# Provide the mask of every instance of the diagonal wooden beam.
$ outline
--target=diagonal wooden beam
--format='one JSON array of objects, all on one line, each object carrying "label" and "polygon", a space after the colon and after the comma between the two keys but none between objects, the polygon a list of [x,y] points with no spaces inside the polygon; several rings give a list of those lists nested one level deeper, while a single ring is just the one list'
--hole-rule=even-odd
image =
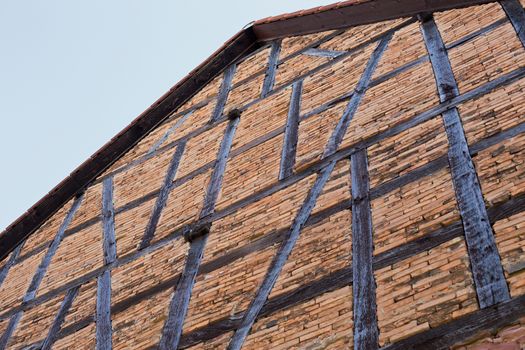
[{"label": "diagonal wooden beam", "polygon": [[261,98],[266,98],[272,90],[274,85],[276,72],[278,65],[279,57],[281,49],[281,40],[276,40],[271,43],[271,49],[268,64],[263,83],[261,94]]},{"label": "diagonal wooden beam", "polygon": [[192,109],[186,113],[181,116],[179,120],[164,133],[161,138],[160,138],[152,145],[148,151],[145,156],[146,157],[154,153],[155,153],[168,138],[171,134],[172,134],[193,114],[194,110]]},{"label": "diagonal wooden beam", "polygon": [[41,346],[40,350],[51,350],[52,347],[57,338],[58,333],[72,304],[79,292],[80,286],[76,286],[68,291],[63,300],[59,310],[47,335]]},{"label": "diagonal wooden beam", "polygon": [[378,348],[378,337],[376,295],[376,288],[373,270],[373,242],[371,210],[367,152],[365,148],[351,155],[351,169],[352,217],[352,251],[353,285],[354,346],[354,350],[370,350]]},{"label": "diagonal wooden beam", "polygon": [[298,133],[300,118],[300,111],[303,81],[302,80],[297,82],[293,85],[287,121],[284,133],[284,137],[281,156],[279,178],[281,180],[293,174],[293,170],[295,163],[298,138]]},{"label": "diagonal wooden beam", "polygon": [[[71,207],[66,215],[46,253],[38,267],[35,273],[23,299],[22,304],[25,304],[33,300],[49,266],[53,257],[58,249],[66,230],[83,200],[83,194],[75,199]],[[12,316],[8,325],[4,333],[0,339],[0,349],[4,349],[6,348],[10,338],[23,314],[23,310],[21,310]]]},{"label": "diagonal wooden beam", "polygon": [[262,283],[258,290],[256,295],[250,304],[239,326],[232,337],[227,349],[230,350],[237,350],[241,348],[253,324],[258,316],[268,297],[278,277],[299,237],[302,228],[309,218],[317,200],[330,176],[335,166],[336,162],[331,162],[319,173],[303,204],[302,205],[283,243],[274,257]]},{"label": "diagonal wooden beam", "polygon": [[25,243],[25,241],[24,241],[15,249],[3,267],[1,268],[0,273],[0,286],[1,286],[7,276],[8,273],[11,268],[17,261],[20,255],[20,253]]},{"label": "diagonal wooden beam", "polygon": [[223,80],[221,84],[217,98],[217,102],[210,121],[210,124],[214,123],[222,117],[224,110],[229,94],[231,90],[233,77],[235,73],[236,69],[236,64],[231,64],[225,71],[223,75]]},{"label": "diagonal wooden beam", "polygon": [[525,47],[525,11],[521,4],[518,0],[501,0],[500,3],[507,16],[515,30],[518,37],[524,47]]},{"label": "diagonal wooden beam", "polygon": [[[169,306],[169,314],[163,328],[162,335],[159,346],[160,350],[177,349],[180,339],[192,291],[201,262],[209,232],[209,226],[194,229],[195,236],[188,237],[190,244],[189,250],[184,270],[180,278]],[[239,123],[240,117],[237,110],[229,114],[231,118],[225,132],[218,154],[214,169],[212,173],[210,181],[201,212],[199,218],[206,218],[214,212],[217,199],[222,186],[223,177],[228,157],[236,130]]]},{"label": "diagonal wooden beam", "polygon": [[178,145],[173,155],[170,163],[166,172],[165,178],[154,206],[139,247],[139,251],[149,246],[154,236],[162,212],[167,202],[170,192],[173,187],[173,181],[177,172],[186,145],[186,141],[181,141]]},{"label": "diagonal wooden beam", "polygon": [[342,116],[329,139],[322,157],[324,158],[335,153],[343,139],[349,125],[354,115],[357,110],[362,99],[370,83],[373,74],[394,33],[395,32],[389,32],[379,43],[372,54],[362,75],[356,86],[348,104]]},{"label": "diagonal wooden beam", "polygon": [[[480,307],[484,308],[508,300],[510,297],[494,236],[489,220],[476,171],[471,156],[457,108],[453,107],[442,114],[446,133],[449,142],[448,159],[457,202],[464,228],[473,277]],[[432,16],[427,15],[420,18],[423,37],[429,54],[441,102],[449,101],[459,96],[459,92],[442,38]]]}]

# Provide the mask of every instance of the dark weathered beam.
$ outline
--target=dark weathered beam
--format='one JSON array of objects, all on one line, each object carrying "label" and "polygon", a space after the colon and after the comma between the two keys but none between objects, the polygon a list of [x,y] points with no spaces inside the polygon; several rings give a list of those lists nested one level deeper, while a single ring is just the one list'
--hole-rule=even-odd
[{"label": "dark weathered beam", "polygon": [[257,292],[255,297],[249,305],[239,326],[234,333],[228,347],[229,350],[237,350],[241,348],[256,318],[257,318],[286,262],[298,239],[302,228],[309,218],[317,200],[330,176],[335,166],[336,162],[331,162],[319,173],[304,202],[299,210],[285,239],[274,257],[262,283]]},{"label": "dark weathered beam", "polygon": [[347,106],[337,125],[331,135],[324,150],[323,157],[329,156],[335,153],[343,139],[349,125],[365,93],[368,88],[372,76],[375,70],[393,35],[393,32],[389,32],[379,43],[372,54],[363,73],[358,82]]},{"label": "dark weathered beam", "polygon": [[[209,233],[209,228],[203,229],[201,227],[199,236],[193,237],[190,241],[190,245],[183,273],[180,278],[169,306],[169,314],[163,328],[161,340],[159,346],[160,350],[177,349],[180,339],[196,276],[197,276]],[[201,219],[210,215],[214,212],[217,198],[222,186],[223,177],[228,157],[236,130],[239,123],[240,117],[237,110],[229,114],[230,120],[221,143],[214,169],[212,173],[204,201],[204,204],[199,217]]]},{"label": "dark weathered beam", "polygon": [[518,37],[524,47],[525,47],[525,11],[522,6],[519,0],[501,0],[500,3],[515,30]]},{"label": "dark weathered beam", "polygon": [[224,110],[229,94],[231,90],[233,77],[235,73],[236,69],[236,64],[231,64],[225,71],[223,75],[223,80],[220,86],[219,92],[217,98],[217,102],[211,117],[210,124],[214,123],[222,117]]},{"label": "dark weathered beam", "polygon": [[453,320],[452,321],[399,341],[391,345],[382,348],[382,350],[417,350],[421,349],[430,350],[445,350],[458,343],[466,340],[484,331],[490,330],[494,331],[499,329],[516,321],[525,315],[525,294],[502,303],[488,307]]},{"label": "dark weathered beam", "polygon": [[63,300],[59,310],[47,335],[40,348],[40,350],[50,350],[52,347],[55,341],[67,314],[74,300],[78,294],[80,287],[80,285],[69,290],[65,296]]},{"label": "dark weathered beam", "polygon": [[164,350],[173,349],[177,349],[182,331],[186,314],[195,280],[202,258],[208,235],[204,235],[199,237],[191,242],[184,270],[181,277],[178,282],[175,292],[169,306],[169,315],[164,325],[161,340],[159,345],[159,349]]},{"label": "dark weathered beam", "polygon": [[276,40],[271,43],[271,49],[269,57],[267,69],[266,70],[261,93],[261,98],[267,97],[270,92],[273,88],[275,80],[276,71],[278,66],[278,62],[281,48],[281,40]]},{"label": "dark weathered beam", "polygon": [[300,117],[300,113],[302,90],[302,81],[299,81],[293,85],[286,126],[284,133],[284,137],[282,149],[280,165],[279,180],[286,178],[292,174],[295,162],[298,138],[298,133]]},{"label": "dark weathered beam", "polygon": [[351,155],[351,169],[352,217],[352,250],[353,284],[354,348],[356,350],[370,350],[378,348],[378,331],[376,313],[376,289],[373,271],[373,240],[369,184],[367,150],[363,149]]},{"label": "dark weathered beam", "polygon": [[215,164],[204,200],[204,204],[199,217],[201,219],[211,214],[215,211],[215,205],[220,191],[222,187],[224,173],[236,130],[240,120],[240,115],[233,115],[226,128],[220,147]]},{"label": "dark weathered beam", "polygon": [[108,350],[112,349],[112,333],[111,310],[111,271],[106,269],[97,280],[97,296],[95,320],[96,326],[96,350]]},{"label": "dark weathered beam", "polygon": [[143,249],[149,245],[154,236],[162,211],[166,205],[169,194],[173,187],[173,182],[186,146],[186,142],[179,143],[173,155],[165,175],[164,181],[154,206],[140,244],[139,249]]},{"label": "dark weathered beam", "polygon": [[[462,219],[472,272],[480,307],[484,308],[508,300],[510,296],[493,233],[489,220],[476,171],[470,153],[458,111],[456,107],[446,110],[442,115],[449,144],[448,157],[452,180],[454,186],[458,208]],[[442,38],[432,16],[421,16],[421,30],[430,57],[441,102],[449,101],[459,96],[459,91]]]},{"label": "dark weathered beam", "polygon": [[115,229],[114,216],[115,216],[113,200],[113,178],[111,177],[105,179],[103,183],[102,198],[102,209],[103,231],[103,243],[104,263],[107,265],[112,263],[117,259],[116,246]]}]

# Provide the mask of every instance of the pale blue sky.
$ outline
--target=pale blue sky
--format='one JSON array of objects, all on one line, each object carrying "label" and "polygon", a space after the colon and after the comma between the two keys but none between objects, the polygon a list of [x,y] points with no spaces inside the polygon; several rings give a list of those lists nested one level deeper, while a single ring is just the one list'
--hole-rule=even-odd
[{"label": "pale blue sky", "polygon": [[0,0],[0,117],[2,134],[0,140],[0,231],[19,216],[192,69],[212,53],[226,40],[251,21],[272,15],[328,4],[335,1],[307,0],[295,1],[287,0],[245,1],[237,0],[208,1],[128,0],[91,0],[87,1],[59,0]]}]

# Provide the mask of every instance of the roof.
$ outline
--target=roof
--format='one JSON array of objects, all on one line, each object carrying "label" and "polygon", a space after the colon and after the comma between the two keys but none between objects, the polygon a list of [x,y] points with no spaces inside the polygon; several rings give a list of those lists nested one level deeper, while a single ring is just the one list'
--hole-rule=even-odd
[{"label": "roof", "polygon": [[207,59],[186,76],[135,119],[123,130],[103,146],[8,227],[0,235],[0,260],[5,258],[14,248],[40,226],[63,205],[74,196],[83,192],[85,188],[120,157],[162,122],[174,111],[225,69],[227,65],[248,55],[270,40],[292,36],[344,28],[386,20],[416,15],[421,13],[440,11],[491,2],[488,0],[351,0],[259,20],[232,37]]}]

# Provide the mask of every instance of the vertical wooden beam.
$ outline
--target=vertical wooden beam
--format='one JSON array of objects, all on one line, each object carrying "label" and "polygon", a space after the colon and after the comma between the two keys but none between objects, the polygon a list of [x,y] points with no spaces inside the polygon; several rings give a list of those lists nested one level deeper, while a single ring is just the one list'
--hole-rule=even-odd
[{"label": "vertical wooden beam", "polygon": [[104,263],[107,265],[113,263],[116,259],[116,245],[114,221],[114,214],[113,193],[113,177],[109,177],[103,180],[102,207],[102,213],[103,235],[103,243]]},{"label": "vertical wooden beam", "polygon": [[[488,217],[476,171],[470,153],[458,110],[455,106],[442,114],[449,145],[448,154],[448,159],[457,202],[461,217],[471,265],[472,272],[480,308],[484,308],[505,301],[510,298],[508,289],[493,233]],[[458,89],[443,41],[432,15],[419,16],[421,29],[433,69],[441,102],[447,102],[460,94]]]},{"label": "vertical wooden beam", "polygon": [[269,56],[269,60],[262,88],[261,97],[262,98],[266,97],[272,90],[274,85],[276,72],[278,66],[278,62],[281,49],[281,45],[282,41],[280,40],[274,40],[271,45],[271,51]]},{"label": "vertical wooden beam", "polygon": [[213,123],[221,117],[224,111],[225,106],[232,86],[232,82],[236,69],[236,64],[231,64],[225,71],[223,75],[223,80],[221,84],[217,98],[217,103],[211,117],[210,124]]},{"label": "vertical wooden beam", "polygon": [[237,350],[241,348],[252,326],[259,314],[275,284],[289,256],[299,237],[302,228],[310,216],[316,202],[331,174],[335,166],[335,161],[331,161],[326,167],[321,170],[294,220],[288,233],[277,253],[274,257],[262,283],[244,315],[240,325],[235,332],[228,346],[227,350]]},{"label": "vertical wooden beam", "polygon": [[373,74],[394,33],[393,31],[386,35],[379,43],[372,54],[362,75],[356,86],[348,104],[343,114],[336,127],[332,133],[329,139],[324,152],[323,157],[324,158],[336,152],[345,135],[347,129],[370,83]]},{"label": "vertical wooden beam", "polygon": [[[53,257],[62,241],[65,232],[81,204],[83,199],[83,195],[76,198],[60,226],[54,238],[41,262],[38,267],[27,290],[22,302],[24,304],[34,299],[41,282]],[[12,316],[4,333],[0,339],[0,349],[4,349],[6,348],[10,338],[24,312],[20,311]]]},{"label": "vertical wooden beam", "polygon": [[295,163],[296,153],[298,138],[298,132],[300,117],[300,110],[303,80],[301,80],[293,84],[292,88],[292,92],[285,131],[282,149],[280,165],[279,180],[281,180],[293,174],[293,170]]},{"label": "vertical wooden beam", "polygon": [[501,0],[500,4],[505,12],[516,32],[519,39],[525,48],[525,11],[522,6],[519,0]]},{"label": "vertical wooden beam", "polygon": [[[163,328],[162,335],[159,345],[160,350],[177,349],[180,339],[196,276],[198,272],[209,233],[209,227],[203,227],[195,229],[198,231],[194,237],[188,239],[190,246],[184,270],[180,278],[169,306],[169,314]],[[212,173],[202,209],[199,218],[201,219],[213,213],[215,209],[215,204],[222,186],[223,176],[236,129],[239,123],[239,115],[238,111],[233,111],[229,116],[230,120],[221,143],[214,169]]]},{"label": "vertical wooden beam", "polygon": [[[108,350],[112,348],[112,334],[111,311],[111,272],[108,268],[97,280],[96,324],[96,346],[97,350]],[[113,177],[108,177],[103,182],[102,210],[103,226],[103,245],[104,263],[107,265],[112,264],[116,259],[116,247],[114,225],[113,185]]]},{"label": "vertical wooden beam", "polygon": [[60,308],[46,337],[39,350],[50,350],[52,347],[60,330],[64,320],[74,300],[78,294],[80,287],[81,286],[77,286],[70,289],[65,296],[62,303]]},{"label": "vertical wooden beam", "polygon": [[182,141],[177,146],[170,163],[166,172],[164,181],[157,198],[140,244],[139,247],[139,251],[149,246],[154,236],[162,211],[166,205],[169,194],[173,186],[173,181],[177,172],[185,148],[186,142]]},{"label": "vertical wooden beam", "polygon": [[110,270],[105,270],[102,275],[97,278],[97,290],[96,313],[95,319],[96,325],[96,350],[108,350],[112,349],[112,337],[111,306],[111,274]]},{"label": "vertical wooden beam", "polygon": [[373,236],[370,203],[367,150],[362,148],[351,156],[351,169],[352,217],[352,258],[353,280],[354,350],[373,349],[378,349],[378,338],[376,296],[376,288],[373,270]]}]

